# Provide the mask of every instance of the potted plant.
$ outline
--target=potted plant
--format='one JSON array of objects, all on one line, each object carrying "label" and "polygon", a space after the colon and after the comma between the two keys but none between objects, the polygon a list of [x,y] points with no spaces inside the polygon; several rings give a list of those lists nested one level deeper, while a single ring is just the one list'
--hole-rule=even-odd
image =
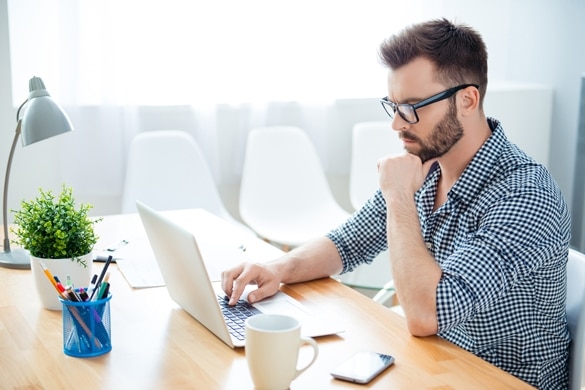
[{"label": "potted plant", "polygon": [[31,256],[31,267],[35,280],[40,299],[44,307],[53,310],[61,310],[61,305],[57,293],[40,266],[40,262],[44,262],[46,267],[65,284],[68,277],[77,288],[87,286],[91,277],[93,256],[91,251],[99,239],[94,230],[94,225],[102,219],[91,219],[87,214],[92,207],[88,204],[82,204],[76,208],[72,187],[63,185],[61,193],[55,197],[50,190],[39,189],[40,195],[32,201],[22,200],[20,210],[11,210],[14,214],[14,226],[10,229],[15,238],[13,242],[29,251]]}]

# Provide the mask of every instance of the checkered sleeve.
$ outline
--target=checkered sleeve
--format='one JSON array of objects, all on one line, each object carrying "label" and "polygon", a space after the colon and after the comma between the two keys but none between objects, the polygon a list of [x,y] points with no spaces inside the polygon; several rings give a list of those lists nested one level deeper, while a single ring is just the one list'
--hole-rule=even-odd
[{"label": "checkered sleeve", "polygon": [[344,223],[329,232],[326,236],[333,241],[341,257],[343,265],[342,273],[350,272],[363,263],[370,263],[381,252],[387,248],[386,225],[386,208],[385,201],[380,190],[377,190],[369,200]]}]

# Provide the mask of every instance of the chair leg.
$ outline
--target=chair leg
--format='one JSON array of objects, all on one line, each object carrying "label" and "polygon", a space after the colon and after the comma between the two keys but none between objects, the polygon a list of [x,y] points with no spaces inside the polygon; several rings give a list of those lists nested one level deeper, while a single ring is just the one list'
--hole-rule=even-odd
[{"label": "chair leg", "polygon": [[374,301],[381,304],[385,304],[388,300],[392,300],[393,306],[396,298],[396,293],[393,282],[392,280],[388,281],[384,286],[373,298]]}]

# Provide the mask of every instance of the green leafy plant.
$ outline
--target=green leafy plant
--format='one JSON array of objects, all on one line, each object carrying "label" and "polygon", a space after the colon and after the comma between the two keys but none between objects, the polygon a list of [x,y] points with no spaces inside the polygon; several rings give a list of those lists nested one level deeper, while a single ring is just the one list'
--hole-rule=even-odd
[{"label": "green leafy plant", "polygon": [[13,242],[28,250],[32,256],[49,259],[70,258],[86,267],[86,262],[79,257],[91,252],[98,239],[94,231],[94,224],[102,219],[92,219],[87,215],[92,206],[88,204],[82,204],[76,210],[72,187],[64,185],[60,194],[57,198],[52,192],[41,189],[38,197],[30,201],[22,200],[20,210],[11,210],[14,214],[14,226],[10,229],[16,238]]}]

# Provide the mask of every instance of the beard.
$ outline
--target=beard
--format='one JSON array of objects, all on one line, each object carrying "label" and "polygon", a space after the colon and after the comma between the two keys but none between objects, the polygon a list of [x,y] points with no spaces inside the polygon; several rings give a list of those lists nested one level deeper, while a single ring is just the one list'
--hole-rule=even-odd
[{"label": "beard", "polygon": [[423,163],[431,159],[439,157],[446,153],[463,137],[464,131],[462,126],[457,117],[457,112],[456,105],[450,101],[449,106],[449,111],[441,121],[434,128],[427,140],[423,140],[410,132],[404,131],[400,133],[400,138],[415,141],[420,147],[419,152],[411,151],[407,146],[406,150],[410,153],[417,155]]}]

